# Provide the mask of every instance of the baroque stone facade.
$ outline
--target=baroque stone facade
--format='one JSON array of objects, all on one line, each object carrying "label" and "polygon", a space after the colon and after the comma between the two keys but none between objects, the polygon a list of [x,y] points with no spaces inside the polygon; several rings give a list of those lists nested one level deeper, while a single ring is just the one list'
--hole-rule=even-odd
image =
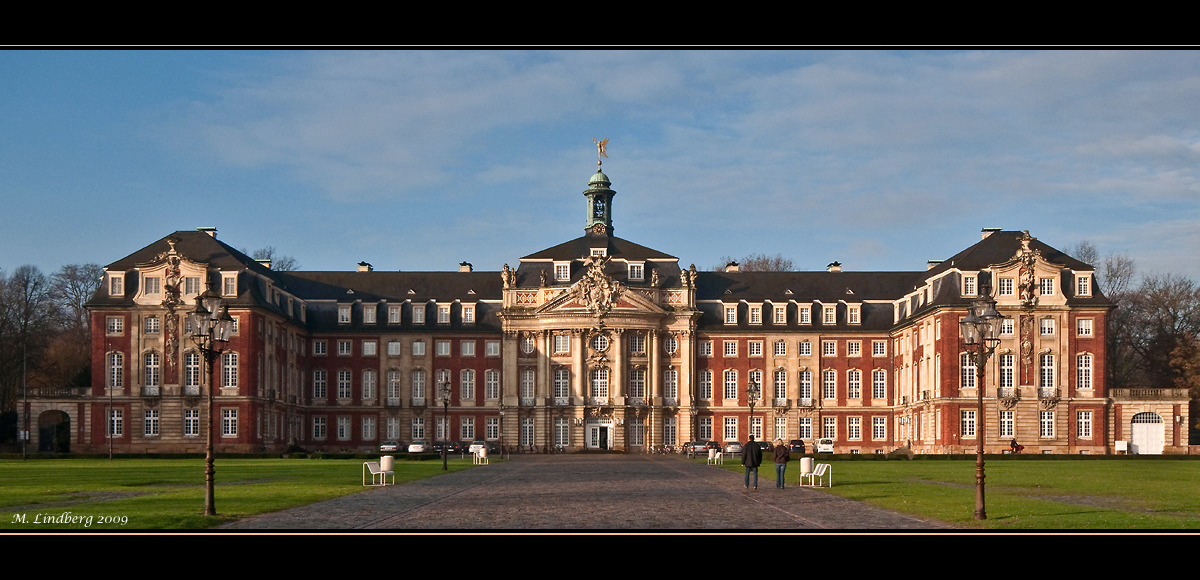
[{"label": "baroque stone facade", "polygon": [[[1015,437],[1030,452],[1107,454],[1117,452],[1120,441],[1138,453],[1186,452],[1187,392],[1109,392],[1105,384],[1105,331],[1111,304],[1094,285],[1093,268],[1019,231],[985,230],[979,243],[922,271],[844,272],[836,262],[823,272],[700,272],[672,256],[614,236],[612,217],[613,190],[607,176],[598,170],[588,182],[583,236],[521,258],[516,267],[480,273],[464,262],[457,272],[376,272],[366,262],[346,272],[276,272],[218,240],[212,228],[176,232],[106,266],[103,286],[88,305],[92,318],[92,386],[89,392],[35,397],[23,411],[34,416],[35,438],[68,432],[71,451],[83,452],[201,452],[209,424],[218,430],[218,452],[280,452],[293,445],[321,451],[373,451],[384,441],[486,440],[527,449],[605,449],[636,453],[692,441],[744,441],[750,432],[770,440],[832,438],[836,453],[879,453],[906,446],[920,453],[972,453],[979,435],[990,453],[1004,452]],[[197,295],[210,287],[222,294],[239,325],[211,380],[184,323]],[[964,353],[957,326],[971,301],[987,290],[1008,320],[981,384]],[[202,399],[216,382],[217,417],[210,419]],[[976,389],[984,389],[985,417],[976,417]],[[752,382],[762,386],[752,410],[746,388]],[[439,384],[451,388],[448,413],[440,400]]]}]

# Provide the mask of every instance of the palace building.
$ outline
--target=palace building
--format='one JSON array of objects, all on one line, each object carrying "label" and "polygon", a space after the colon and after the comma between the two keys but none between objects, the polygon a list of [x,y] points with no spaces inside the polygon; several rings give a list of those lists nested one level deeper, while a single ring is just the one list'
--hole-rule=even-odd
[{"label": "palace building", "polygon": [[[831,437],[838,453],[882,453],[906,446],[918,453],[973,453],[979,436],[990,454],[1003,452],[1015,437],[1029,452],[1086,454],[1187,452],[1187,393],[1108,392],[1104,334],[1112,305],[1095,286],[1093,268],[1020,231],[984,230],[980,242],[921,271],[843,272],[837,262],[818,272],[701,272],[675,256],[614,236],[612,183],[599,169],[588,181],[584,235],[484,273],[465,263],[450,272],[381,272],[362,262],[355,271],[275,271],[220,240],[212,227],[172,233],[106,266],[102,287],[88,305],[92,319],[92,384],[88,392],[35,395],[22,410],[31,416],[35,440],[68,432],[71,452],[203,452],[209,425],[216,429],[217,452],[281,452],[292,446],[323,452],[372,452],[384,441],[486,440],[509,446],[638,452],[689,441],[802,440]],[[191,338],[186,318],[198,295],[211,287],[226,300],[237,327],[211,378]],[[986,290],[1007,319],[981,383],[959,337],[959,321]],[[977,390],[983,389],[985,417],[975,417]],[[213,386],[216,417],[209,417],[205,399]],[[759,385],[761,397],[748,401],[748,385]],[[448,414],[438,392],[449,385]]]}]

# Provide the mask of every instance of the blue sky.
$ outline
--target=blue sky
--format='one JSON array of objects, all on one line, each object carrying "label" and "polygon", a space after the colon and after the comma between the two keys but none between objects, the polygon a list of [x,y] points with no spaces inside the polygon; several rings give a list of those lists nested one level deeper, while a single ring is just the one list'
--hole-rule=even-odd
[{"label": "blue sky", "polygon": [[486,271],[582,234],[586,210],[582,193],[596,165],[593,137],[610,139],[603,169],[613,182],[615,234],[707,269],[725,255],[782,254],[809,271],[839,260],[847,270],[919,270],[978,241],[982,227],[1024,230],[1056,248],[1084,241],[1135,258],[1141,271],[1200,277],[1200,53],[1191,51],[645,51],[0,51],[0,195],[6,208],[0,246],[0,270],[31,263],[50,273],[67,263],[110,263],[175,230],[217,226],[220,239],[240,249],[274,246],[309,270],[351,270],[364,259],[380,270],[452,270],[465,260]]}]

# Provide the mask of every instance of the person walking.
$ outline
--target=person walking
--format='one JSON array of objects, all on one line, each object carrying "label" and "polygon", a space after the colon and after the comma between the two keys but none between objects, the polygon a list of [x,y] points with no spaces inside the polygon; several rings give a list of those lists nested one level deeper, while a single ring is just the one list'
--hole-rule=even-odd
[{"label": "person walking", "polygon": [[754,476],[753,481],[755,490],[757,490],[758,476],[758,468],[762,461],[762,451],[760,446],[756,443],[753,435],[750,435],[747,443],[743,446],[741,463],[745,468],[745,487],[750,489],[751,476],[752,471]]},{"label": "person walking", "polygon": [[782,489],[784,488],[786,465],[790,460],[790,452],[781,439],[776,439],[774,449],[774,460],[776,468],[777,484],[777,488]]}]

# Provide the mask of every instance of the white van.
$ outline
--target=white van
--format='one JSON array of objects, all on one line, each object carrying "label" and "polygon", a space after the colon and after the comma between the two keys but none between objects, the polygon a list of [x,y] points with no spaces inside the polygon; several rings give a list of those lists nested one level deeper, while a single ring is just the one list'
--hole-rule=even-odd
[{"label": "white van", "polygon": [[816,453],[834,453],[833,439],[829,438],[821,438],[816,440],[814,447]]}]

